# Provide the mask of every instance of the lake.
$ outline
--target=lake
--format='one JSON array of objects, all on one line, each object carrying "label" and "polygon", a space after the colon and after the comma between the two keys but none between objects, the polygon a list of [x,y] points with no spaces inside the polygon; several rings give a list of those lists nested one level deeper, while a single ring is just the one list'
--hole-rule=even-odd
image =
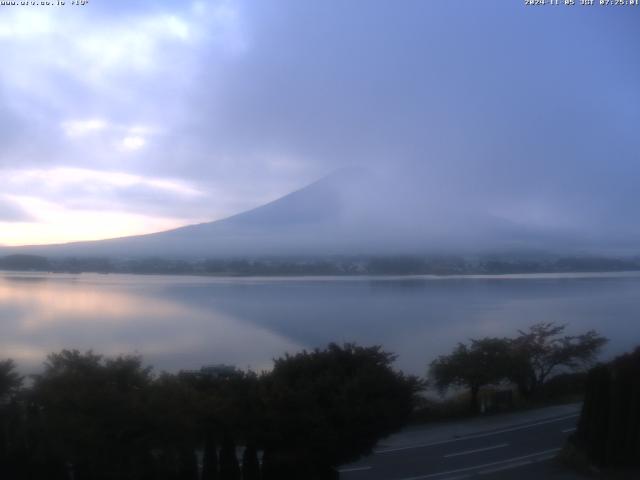
[{"label": "lake", "polygon": [[640,344],[640,273],[519,275],[450,277],[397,277],[231,278],[82,274],[78,275],[0,272],[0,358],[13,357],[24,372],[38,371],[47,353],[65,348],[90,349],[103,354],[138,353],[159,370],[194,369],[206,364],[225,363],[258,370],[268,368],[273,357],[335,342],[353,341],[363,345],[379,344],[398,355],[397,366],[409,373],[424,374],[428,363],[438,355],[449,352],[457,342],[484,336],[510,336],[538,321],[567,322],[569,332],[578,333],[594,328],[611,340],[602,357],[607,358]]}]

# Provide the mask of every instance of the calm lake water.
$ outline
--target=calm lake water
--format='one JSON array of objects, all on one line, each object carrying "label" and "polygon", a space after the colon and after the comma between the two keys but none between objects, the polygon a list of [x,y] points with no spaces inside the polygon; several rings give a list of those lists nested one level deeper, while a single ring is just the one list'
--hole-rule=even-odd
[{"label": "calm lake water", "polygon": [[91,349],[104,354],[139,353],[160,370],[194,369],[204,364],[223,363],[256,369],[269,368],[272,357],[333,342],[354,341],[363,345],[379,344],[398,354],[397,366],[410,373],[423,374],[429,361],[438,355],[447,352],[459,341],[485,336],[509,336],[537,321],[567,322],[572,333],[594,328],[612,340],[604,352],[605,358],[640,344],[640,273],[577,275],[516,275],[492,277],[400,278],[216,278],[85,274],[79,275],[41,274],[0,272],[0,358],[13,357],[26,373],[38,370],[47,353],[64,348]]}]

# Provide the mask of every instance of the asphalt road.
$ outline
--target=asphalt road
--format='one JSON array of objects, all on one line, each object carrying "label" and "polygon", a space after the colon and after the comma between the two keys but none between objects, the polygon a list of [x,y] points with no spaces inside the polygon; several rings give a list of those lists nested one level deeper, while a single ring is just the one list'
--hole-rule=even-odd
[{"label": "asphalt road", "polygon": [[389,448],[384,447],[358,462],[344,467],[340,471],[340,479],[345,480],[455,480],[473,477],[491,479],[569,479],[580,478],[562,468],[552,461],[564,444],[569,434],[574,430],[578,417],[576,413],[507,427],[447,440]]}]

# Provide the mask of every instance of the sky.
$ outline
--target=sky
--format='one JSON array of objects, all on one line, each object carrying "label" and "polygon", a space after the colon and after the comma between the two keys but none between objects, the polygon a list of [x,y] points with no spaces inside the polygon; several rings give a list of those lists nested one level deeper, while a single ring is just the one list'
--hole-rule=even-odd
[{"label": "sky", "polygon": [[[419,214],[421,199],[450,210],[472,205],[494,216],[527,225],[574,230],[612,244],[640,241],[638,216],[640,153],[640,7],[524,6],[524,2],[490,0],[480,1],[278,0],[139,1],[91,0],[85,6],[0,6],[0,182],[0,245],[42,244],[116,237],[162,230],[225,217],[268,202],[345,166],[362,166],[381,173],[397,191],[429,192],[413,202]],[[392,207],[379,215],[393,215]]]}]

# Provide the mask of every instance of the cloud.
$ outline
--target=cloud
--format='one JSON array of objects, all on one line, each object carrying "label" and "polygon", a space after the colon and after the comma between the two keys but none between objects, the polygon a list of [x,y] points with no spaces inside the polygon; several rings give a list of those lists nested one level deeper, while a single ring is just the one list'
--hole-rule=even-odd
[{"label": "cloud", "polygon": [[68,136],[73,137],[83,136],[87,134],[105,129],[106,125],[106,122],[100,119],[89,119],[87,120],[79,120],[63,122],[62,127],[64,131]]},{"label": "cloud", "polygon": [[[335,169],[352,164],[368,166],[388,176],[391,197],[410,193],[416,212],[429,203],[445,211],[465,210],[467,205],[511,221],[593,232],[627,232],[636,222],[639,137],[634,132],[640,118],[640,61],[632,50],[618,47],[638,43],[640,34],[627,12],[616,9],[556,9],[553,15],[517,5],[472,5],[411,0],[399,4],[380,1],[322,2],[225,0],[184,2],[94,2],[84,8],[6,8],[0,21],[3,69],[0,86],[0,174],[0,178],[31,178],[10,192],[22,196],[29,182],[31,197],[62,205],[69,214],[85,205],[159,220],[168,216],[176,223],[223,217],[276,198]],[[149,183],[160,179],[203,193],[195,196]],[[116,183],[114,175],[129,175],[127,182]]]},{"label": "cloud", "polygon": [[10,199],[3,195],[0,195],[0,222],[24,222],[28,221],[33,218],[17,204]]},{"label": "cloud", "polygon": [[146,143],[145,139],[139,136],[128,136],[122,139],[121,145],[123,149],[128,150],[137,150],[143,147]]},{"label": "cloud", "polygon": [[10,171],[5,171],[5,188],[8,193],[19,195],[23,192],[38,192],[37,198],[47,198],[60,204],[92,202],[90,200],[110,199],[117,204],[116,200],[121,198],[127,202],[129,207],[135,209],[135,205],[130,204],[131,198],[121,192],[140,190],[156,192],[159,198],[190,199],[205,197],[204,193],[193,186],[180,180],[137,175],[123,172],[59,167],[49,169],[21,169]]}]

